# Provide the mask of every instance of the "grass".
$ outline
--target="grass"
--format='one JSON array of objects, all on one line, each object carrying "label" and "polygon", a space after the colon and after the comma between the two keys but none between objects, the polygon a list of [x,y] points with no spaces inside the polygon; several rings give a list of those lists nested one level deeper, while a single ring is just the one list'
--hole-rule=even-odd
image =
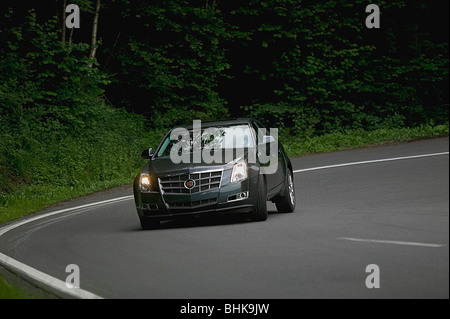
[{"label": "grass", "polygon": [[[382,129],[371,131],[349,131],[302,139],[290,136],[280,138],[288,155],[292,157],[310,154],[338,151],[375,145],[397,142],[405,142],[428,138],[449,136],[449,124],[433,126],[427,125],[414,128]],[[0,195],[0,224],[9,221],[16,219],[56,203],[81,196],[104,189],[129,184],[133,181],[127,176],[96,183],[84,183],[78,186],[29,185],[20,187],[11,193]],[[33,298],[33,296],[10,284],[0,277],[0,299]],[[162,132],[158,132],[158,137]]]},{"label": "grass", "polygon": [[309,154],[330,152],[390,143],[399,142],[406,142],[429,138],[445,136],[449,136],[449,125],[442,125],[432,126],[426,125],[414,128],[380,129],[372,131],[351,131],[340,133],[335,133],[309,138],[298,140],[299,139],[284,138],[283,145],[286,151],[289,156],[300,156]]},{"label": "grass", "polygon": [[[80,139],[76,145],[74,141],[64,143],[67,150],[60,150],[58,145],[49,145],[45,152],[26,153],[27,157],[22,166],[28,165],[24,175],[33,176],[18,182],[11,187],[12,191],[6,192],[0,192],[0,224],[19,218],[33,212],[41,210],[48,206],[62,201],[71,199],[109,188],[130,184],[145,162],[139,157],[140,153],[145,147],[156,146],[164,133],[158,132],[143,135],[130,141],[111,141],[105,142],[105,137],[103,143],[108,145],[114,152],[95,152],[95,145]],[[37,181],[30,182],[29,179],[34,177]]]},{"label": "grass", "polygon": [[45,185],[31,185],[22,187],[15,191],[6,195],[0,195],[0,202],[4,202],[0,209],[0,224],[9,221],[19,218],[33,212],[41,210],[51,205],[62,201],[79,197],[98,191],[118,186],[126,185],[131,183],[130,179],[119,179],[93,184],[88,187],[59,186]]},{"label": "grass", "polygon": [[25,289],[22,289],[14,285],[12,285],[4,279],[0,277],[0,299],[33,299],[37,297],[31,293],[25,291]]}]

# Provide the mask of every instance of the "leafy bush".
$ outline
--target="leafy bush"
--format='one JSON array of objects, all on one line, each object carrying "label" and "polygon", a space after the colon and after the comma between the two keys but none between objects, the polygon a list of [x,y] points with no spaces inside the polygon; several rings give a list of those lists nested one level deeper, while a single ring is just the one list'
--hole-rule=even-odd
[{"label": "leafy bush", "polygon": [[[82,43],[69,46],[61,46],[56,30],[56,20],[52,19],[43,24],[38,23],[34,11],[30,11],[25,23],[10,29],[2,29],[2,40],[9,45],[0,51],[0,158],[0,191],[10,191],[23,184],[66,186],[83,189],[93,182],[107,185],[114,181],[131,181],[142,162],[139,158],[140,151],[148,146],[146,142],[147,130],[144,118],[107,105],[101,96],[103,92],[102,86],[107,84],[106,76],[96,68],[89,67],[87,57],[89,46]],[[8,12],[4,18],[11,19],[14,12]]]}]

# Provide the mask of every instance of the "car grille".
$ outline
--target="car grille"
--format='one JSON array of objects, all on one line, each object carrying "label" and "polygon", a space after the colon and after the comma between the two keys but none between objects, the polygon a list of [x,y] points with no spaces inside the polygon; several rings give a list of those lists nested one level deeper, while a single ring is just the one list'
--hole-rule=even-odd
[{"label": "car grille", "polygon": [[184,202],[171,202],[173,203],[168,202],[169,209],[194,209],[206,206],[213,205],[217,204],[217,198],[213,198],[209,199],[203,200]]},{"label": "car grille", "polygon": [[[213,171],[211,172],[200,173],[190,174],[185,174],[160,178],[161,190],[166,194],[192,194],[213,189],[217,189],[220,187],[222,176],[222,171]],[[185,187],[185,182],[189,180],[193,180],[195,182],[195,186],[193,188],[189,189]]]}]

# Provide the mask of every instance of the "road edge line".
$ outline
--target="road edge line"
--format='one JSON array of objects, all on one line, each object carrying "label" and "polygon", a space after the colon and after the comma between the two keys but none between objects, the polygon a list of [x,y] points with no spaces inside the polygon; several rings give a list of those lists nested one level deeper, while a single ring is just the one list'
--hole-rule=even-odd
[{"label": "road edge line", "polygon": [[428,154],[416,155],[400,157],[380,159],[376,160],[372,160],[356,162],[338,164],[318,167],[308,168],[304,169],[294,170],[293,173],[298,173],[317,170],[335,168],[350,166],[367,164],[385,162],[403,160],[420,158],[437,156],[448,155],[449,155],[449,152],[441,152],[439,153],[432,153]]},{"label": "road edge line", "polygon": [[366,239],[347,237],[339,237],[338,240],[343,240],[357,242],[369,243],[386,244],[398,245],[409,246],[423,247],[432,248],[438,248],[447,247],[447,245],[445,244],[423,243],[416,242],[402,241],[386,240]]},{"label": "road edge line", "polygon": [[48,292],[55,291],[62,293],[67,296],[79,299],[104,299],[104,298],[86,290],[79,288],[68,288],[65,282],[42,272],[36,269],[18,261],[0,252],[0,265],[4,267],[18,276],[27,281],[31,281],[44,290]]},{"label": "road edge line", "polygon": [[[30,280],[38,285],[45,290],[49,288],[55,290],[71,297],[82,299],[102,299],[104,298],[86,290],[79,288],[68,288],[65,282],[42,272],[34,268],[16,260],[0,252],[0,265],[11,271],[26,280]],[[47,213],[26,219],[0,228],[0,237],[10,231],[21,226],[32,222],[38,220],[56,215],[86,208],[90,208],[124,201],[132,199],[134,195],[131,195],[82,205],[70,208],[63,209]]]}]

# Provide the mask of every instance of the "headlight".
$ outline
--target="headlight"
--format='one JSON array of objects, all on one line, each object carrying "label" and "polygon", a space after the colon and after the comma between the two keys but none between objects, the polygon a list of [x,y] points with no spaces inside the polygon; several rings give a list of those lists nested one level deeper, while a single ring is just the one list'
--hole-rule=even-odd
[{"label": "headlight", "polygon": [[150,192],[151,190],[151,183],[149,174],[143,173],[141,173],[139,183],[140,190],[143,192]]},{"label": "headlight", "polygon": [[231,177],[231,182],[238,182],[247,179],[248,174],[247,173],[247,166],[246,162],[239,162],[234,165]]}]

